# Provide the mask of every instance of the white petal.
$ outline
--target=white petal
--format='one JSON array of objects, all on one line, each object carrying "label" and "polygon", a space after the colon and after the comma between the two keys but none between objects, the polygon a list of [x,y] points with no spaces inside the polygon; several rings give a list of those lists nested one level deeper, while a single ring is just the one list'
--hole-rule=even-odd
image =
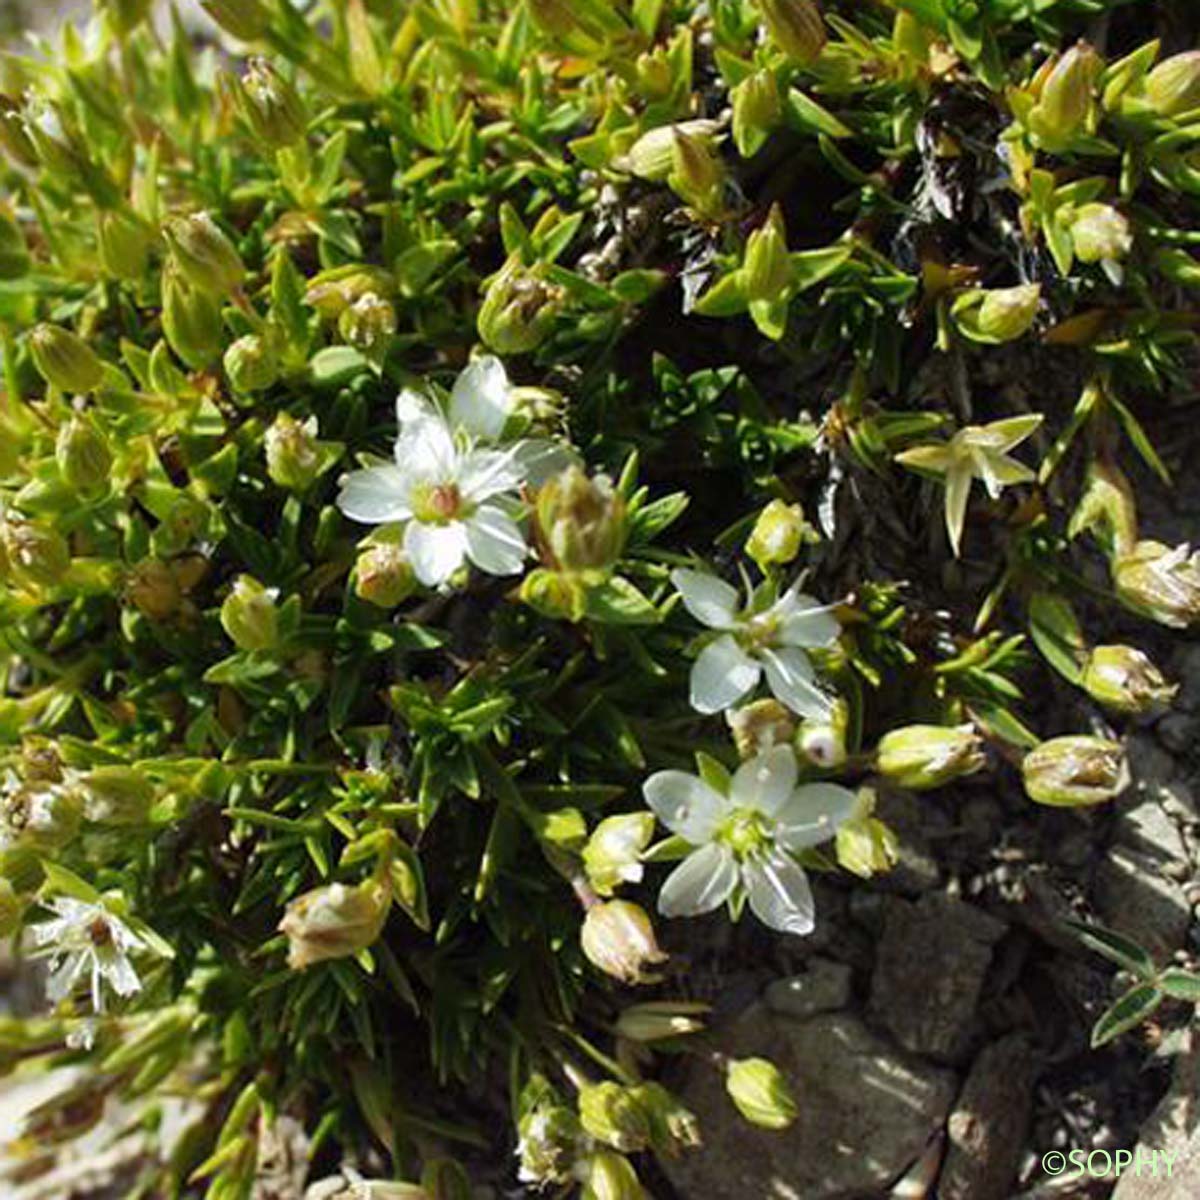
[{"label": "white petal", "polygon": [[141,990],[141,982],[130,962],[124,955],[118,953],[101,964],[102,973],[118,996],[130,996]]},{"label": "white petal", "polygon": [[476,504],[496,495],[515,490],[522,482],[522,473],[520,465],[512,451],[484,450],[473,450],[462,459],[458,473],[458,482],[464,498]]},{"label": "white petal", "polygon": [[429,397],[413,389],[406,388],[399,393],[396,402],[396,411],[397,423],[402,433],[407,424],[426,418],[439,418],[440,412]]},{"label": "white petal", "polygon": [[426,586],[437,586],[445,582],[462,564],[466,553],[467,538],[464,526],[457,522],[444,525],[434,525],[413,521],[405,529],[404,548],[419,581]]},{"label": "white petal", "polygon": [[764,858],[746,863],[742,870],[752,912],[768,927],[785,933],[804,935],[812,932],[815,925],[815,908],[810,886],[802,869],[784,852],[776,850]]},{"label": "white petal", "polygon": [[405,470],[423,477],[443,481],[456,479],[458,473],[459,455],[451,430],[442,416],[438,414],[413,420],[404,425],[395,444],[394,453],[397,464]]},{"label": "white petal", "polygon": [[568,467],[579,464],[580,458],[570,447],[547,438],[531,438],[521,440],[513,445],[512,452],[518,464],[522,480],[536,487]]},{"label": "white petal", "polygon": [[677,770],[665,770],[650,776],[643,785],[643,793],[648,805],[665,827],[694,845],[700,845],[710,840],[720,822],[728,811],[728,801],[697,776]]},{"label": "white petal", "polygon": [[737,883],[738,871],[732,852],[726,847],[710,843],[690,854],[667,878],[658,896],[658,911],[666,917],[694,916],[709,912],[718,907],[729,897]]},{"label": "white petal", "polygon": [[805,648],[826,647],[836,642],[841,633],[841,627],[830,606],[823,606],[810,596],[789,591],[779,602],[782,617],[778,641],[784,645]]},{"label": "white petal", "polygon": [[504,367],[498,358],[488,355],[474,361],[460,373],[452,390],[449,413],[452,424],[478,437],[495,440],[501,435],[511,411],[511,390]]},{"label": "white petal", "polygon": [[467,555],[478,568],[492,575],[511,575],[521,572],[527,551],[526,541],[514,520],[496,506],[482,506],[466,520]]},{"label": "white petal", "polygon": [[409,519],[412,514],[409,502],[410,476],[399,467],[390,464],[372,467],[350,473],[343,477],[337,503],[342,512],[353,520],[368,524],[378,524]]},{"label": "white petal", "polygon": [[801,786],[793,792],[779,811],[776,835],[780,843],[790,850],[797,850],[820,844],[833,836],[839,826],[854,813],[856,802],[856,794],[845,788],[831,783],[815,783]]},{"label": "white petal", "polygon": [[695,619],[707,626],[717,629],[730,629],[735,623],[735,614],[738,604],[738,593],[732,586],[709,573],[685,568],[679,568],[671,572],[671,581],[679,592],[685,606]]},{"label": "white petal", "polygon": [[697,711],[707,714],[719,712],[731,706],[756,686],[761,675],[760,665],[740,647],[733,636],[725,634],[706,646],[693,665],[690,678],[690,698],[692,705]]},{"label": "white petal", "polygon": [[731,805],[753,808],[769,816],[775,815],[794,792],[798,775],[798,768],[794,752],[789,745],[779,745],[742,763],[734,775],[730,790]]},{"label": "white petal", "polygon": [[813,667],[804,652],[798,648],[787,647],[777,650],[763,650],[763,657],[768,683],[776,698],[795,713],[819,721],[828,721],[832,714],[832,703],[816,684]]}]

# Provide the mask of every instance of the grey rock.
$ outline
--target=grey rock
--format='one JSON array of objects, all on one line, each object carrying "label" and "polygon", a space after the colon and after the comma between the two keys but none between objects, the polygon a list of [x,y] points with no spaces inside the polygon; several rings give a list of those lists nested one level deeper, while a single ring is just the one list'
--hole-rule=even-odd
[{"label": "grey rock", "polygon": [[1180,690],[1175,699],[1175,707],[1188,711],[1200,711],[1200,643],[1186,643],[1179,646],[1173,659],[1171,673],[1174,680],[1180,684]]},{"label": "grey rock", "polygon": [[1160,740],[1173,753],[1184,754],[1195,741],[1200,727],[1200,723],[1194,715],[1176,711],[1165,716],[1157,724],[1156,731]]},{"label": "grey rock", "polygon": [[948,831],[949,821],[930,801],[922,802],[921,798],[907,791],[880,786],[877,791],[875,816],[886,824],[896,836],[897,862],[891,871],[873,881],[883,890],[915,894],[938,886],[941,874],[937,860],[931,850],[929,838]]},{"label": "grey rock", "polygon": [[851,970],[849,966],[822,958],[814,958],[802,974],[774,981],[765,989],[764,998],[766,1005],[774,1013],[795,1019],[805,1019],[823,1012],[840,1010],[846,1006],[850,996]]},{"label": "grey rock", "polygon": [[1108,856],[1097,872],[1095,892],[1096,905],[1104,922],[1137,941],[1161,962],[1182,946],[1189,927],[1190,911],[1186,895],[1180,884],[1162,874],[1157,860],[1137,850],[1119,844],[1112,847]]},{"label": "grey rock", "polygon": [[988,1045],[977,1057],[948,1120],[949,1145],[936,1191],[940,1200],[1002,1200],[1012,1194],[1029,1125],[1036,1065],[1028,1040],[1018,1033]]},{"label": "grey rock", "polygon": [[726,1096],[722,1074],[710,1064],[695,1061],[679,1090],[683,1101],[699,1116],[705,1145],[663,1165],[674,1186],[686,1200],[840,1200],[882,1192],[920,1156],[945,1119],[955,1092],[955,1075],[898,1052],[850,1013],[824,1014],[800,1022],[774,1016],[760,1007],[719,1033],[720,1051],[734,1058],[759,1056],[771,1059],[789,1080],[799,1108],[797,1120],[787,1130],[772,1132],[752,1128],[739,1117]]},{"label": "grey rock", "polygon": [[1156,862],[1161,869],[1172,863],[1187,862],[1188,852],[1178,825],[1168,814],[1157,798],[1149,796],[1143,798],[1134,793],[1118,802],[1118,815],[1115,825],[1114,837],[1117,842]]},{"label": "grey rock", "polygon": [[873,1018],[890,1031],[905,1049],[943,1061],[960,1062],[969,1050],[975,1026],[975,1011],[983,981],[992,957],[992,948],[1007,926],[972,905],[931,892],[914,904],[894,897],[888,910],[872,979],[870,1008]]},{"label": "grey rock", "polygon": [[1178,1151],[1144,1149],[1142,1160],[1126,1165],[1112,1194],[1112,1200],[1195,1200],[1200,1194],[1200,1131],[1196,1131]]}]

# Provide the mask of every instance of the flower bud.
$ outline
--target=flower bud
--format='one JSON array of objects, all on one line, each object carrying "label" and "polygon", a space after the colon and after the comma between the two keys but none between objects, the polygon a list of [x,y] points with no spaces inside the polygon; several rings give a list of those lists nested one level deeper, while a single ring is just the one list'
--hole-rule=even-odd
[{"label": "flower bud", "polygon": [[651,1081],[636,1085],[630,1091],[642,1111],[649,1126],[649,1141],[656,1153],[670,1157],[677,1157],[682,1150],[701,1145],[700,1127],[695,1115],[662,1085]]},{"label": "flower bud", "polygon": [[396,293],[396,281],[391,274],[379,268],[358,264],[349,264],[321,272],[309,282],[305,295],[305,302],[317,310],[324,320],[337,320],[347,308],[363,297],[373,294],[386,299]]},{"label": "flower bud", "polygon": [[1055,806],[1083,806],[1105,802],[1120,795],[1131,782],[1124,749],[1120,743],[1097,737],[1079,735],[1058,737],[1044,742],[1026,755],[1022,763],[1022,775],[1027,794],[1038,803]]},{"label": "flower bud", "polygon": [[726,175],[724,167],[709,138],[689,134],[677,126],[674,131],[674,141],[672,149],[672,168],[668,178],[669,186],[693,208],[706,215],[715,214],[720,208]]},{"label": "flower bud", "polygon": [[245,275],[245,267],[234,245],[207,212],[198,212],[168,221],[164,232],[178,270],[194,288],[214,297],[226,298],[239,290]]},{"label": "flower bud", "polygon": [[74,332],[57,325],[43,323],[34,327],[27,338],[34,365],[47,383],[65,392],[86,393],[98,387],[103,379],[103,363],[87,343]]},{"label": "flower bud", "polygon": [[579,1200],[650,1200],[641,1185],[631,1163],[621,1155],[610,1150],[598,1150],[590,1157]]},{"label": "flower bud", "polygon": [[1118,597],[1132,608],[1159,623],[1174,628],[1185,628],[1200,620],[1200,551],[1192,552],[1187,544],[1170,548],[1156,541],[1138,541],[1129,551],[1116,559],[1113,564],[1113,579]]},{"label": "flower bud", "polygon": [[0,796],[0,842],[14,841],[31,848],[44,851],[60,849],[73,839],[78,831],[81,817],[79,797],[75,791],[60,784],[41,781],[30,781]]},{"label": "flower bud", "polygon": [[225,352],[223,362],[224,370],[234,391],[246,394],[267,390],[278,381],[280,374],[280,364],[271,339],[258,334],[247,334],[235,340]]},{"label": "flower bud", "polygon": [[638,1043],[650,1044],[703,1031],[704,1023],[700,1017],[710,1011],[710,1006],[704,1003],[683,1001],[653,1001],[630,1006],[622,1010],[615,1027],[616,1036]]},{"label": "flower bud", "polygon": [[1169,684],[1152,660],[1141,651],[1125,645],[1103,645],[1095,648],[1089,655],[1083,671],[1082,684],[1090,696],[1106,708],[1119,713],[1143,715],[1157,711],[1169,704],[1178,689]]},{"label": "flower bud", "polygon": [[1200,107],[1200,50],[1190,50],[1165,59],[1150,71],[1144,81],[1144,92],[1146,100],[1154,111],[1163,117],[1175,117]]},{"label": "flower bud", "polygon": [[0,208],[0,280],[12,280],[22,278],[29,273],[32,262],[23,232],[15,218],[6,210]]},{"label": "flower bud", "polygon": [[278,643],[278,614],[274,589],[268,590],[250,576],[240,575],[221,608],[220,617],[224,630],[239,649],[246,651],[269,651]]},{"label": "flower bud", "polygon": [[648,1116],[632,1089],[610,1081],[583,1087],[579,1094],[579,1112],[582,1126],[587,1133],[617,1150],[635,1152],[645,1148],[649,1142],[650,1126]]},{"label": "flower bud", "polygon": [[509,258],[487,287],[477,320],[479,334],[488,347],[500,355],[527,353],[537,348],[551,333],[563,305],[564,295],[562,288],[545,282],[536,268],[525,268],[516,256]]},{"label": "flower bud", "polygon": [[727,1066],[726,1090],[741,1115],[753,1125],[772,1130],[782,1130],[793,1123],[798,1111],[787,1084],[779,1069],[768,1060],[759,1057],[741,1060],[731,1060]]},{"label": "flower bud", "polygon": [[1030,128],[1049,150],[1064,146],[1077,136],[1087,131],[1094,111],[1094,86],[1103,65],[1095,51],[1087,43],[1079,42],[1040,73],[1037,83],[1037,102],[1030,116]]},{"label": "flower bud", "polygon": [[778,87],[774,74],[767,70],[759,70],[748,76],[731,90],[734,141],[740,155],[746,158],[753,157],[766,141],[770,133],[782,120],[782,105]]},{"label": "flower bud", "polygon": [[309,488],[320,472],[321,457],[317,434],[318,429],[316,416],[312,416],[302,423],[285,413],[279,413],[264,437],[267,471],[271,480],[281,487],[300,494]]},{"label": "flower bud", "polygon": [[153,231],[137,214],[126,208],[98,210],[96,220],[97,247],[101,265],[111,278],[129,281],[141,279],[148,267],[150,248],[154,239]]},{"label": "flower bud", "polygon": [[972,289],[957,297],[950,308],[958,329],[971,340],[986,344],[998,344],[1015,340],[1023,336],[1032,326],[1037,314],[1040,297],[1040,284],[1031,284],[1001,289]]},{"label": "flower bud", "polygon": [[1109,205],[1097,202],[1083,205],[1074,213],[1069,229],[1075,254],[1083,263],[1094,263],[1104,261],[1117,261],[1126,256],[1132,247],[1132,236],[1127,219],[1116,209]]},{"label": "flower bud", "polygon": [[667,960],[667,956],[658,946],[650,918],[640,906],[625,900],[613,900],[591,906],[588,911],[581,932],[581,945],[588,960],[600,970],[628,985],[644,984],[657,981],[648,969]]},{"label": "flower bud", "polygon": [[355,570],[355,594],[361,599],[381,608],[394,608],[413,594],[417,586],[415,573],[400,543],[380,540],[363,548],[358,555]]},{"label": "flower bud", "polygon": [[0,543],[9,567],[20,581],[39,587],[52,587],[60,583],[70,568],[71,556],[67,541],[52,527],[33,523],[10,514],[0,526]]},{"label": "flower bud", "polygon": [[987,762],[982,740],[970,725],[954,726],[921,725],[917,724],[893,730],[880,739],[875,766],[880,774],[898,786],[912,790],[926,790],[940,787],[955,779],[978,771]]},{"label": "flower bud", "polygon": [[826,42],[826,33],[820,11],[814,0],[755,0],[765,26],[773,42],[797,65],[804,65],[818,58]]},{"label": "flower bud", "polygon": [[389,891],[384,885],[374,880],[367,880],[357,885],[336,883],[316,888],[290,901],[279,926],[289,942],[288,965],[293,970],[303,969],[314,963],[355,955],[375,942],[381,933],[389,908]]},{"label": "flower bud", "polygon": [[340,334],[347,343],[367,353],[385,350],[397,329],[397,314],[392,304],[374,293],[366,293],[342,311],[338,325]]},{"label": "flower bud", "polygon": [[536,511],[539,531],[551,563],[569,571],[610,570],[620,556],[626,536],[625,503],[606,476],[598,475],[590,479],[578,466],[571,466],[544,484],[537,494]]},{"label": "flower bud", "polygon": [[10,938],[19,928],[26,906],[8,879],[0,874],[0,938]]},{"label": "flower bud", "polygon": [[295,144],[306,136],[308,117],[304,104],[294,86],[276,71],[269,61],[256,56],[234,90],[240,113],[257,139],[269,147],[279,149]]},{"label": "flower bud", "polygon": [[843,765],[847,758],[846,740],[849,723],[849,706],[843,698],[834,702],[829,718],[824,720],[810,718],[803,720],[794,739],[795,749],[802,759],[824,770],[833,770]]},{"label": "flower bud", "polygon": [[661,126],[650,130],[637,139],[626,154],[614,161],[614,165],[642,179],[652,182],[665,182],[671,174],[674,167],[674,149],[676,134],[680,132],[690,137],[710,141],[717,128],[716,123],[708,120],[698,120]]},{"label": "flower bud", "polygon": [[123,37],[132,32],[148,16],[154,0],[101,0],[101,5],[108,16],[116,32]]},{"label": "flower bud", "polygon": [[538,567],[529,573],[522,582],[518,591],[519,599],[537,612],[553,620],[561,619],[577,622],[585,617],[587,606],[587,588],[577,575]]},{"label": "flower bud", "polygon": [[759,515],[752,532],[746,543],[746,552],[764,570],[768,565],[782,565],[792,562],[797,556],[810,531],[799,504],[789,505],[777,499],[770,502]]},{"label": "flower bud", "polygon": [[519,1178],[521,1182],[544,1186],[570,1182],[582,1129],[576,1114],[564,1105],[549,1097],[522,1116],[518,1126]]},{"label": "flower bud", "polygon": [[0,146],[13,163],[28,168],[36,168],[39,164],[38,154],[27,130],[24,115],[19,105],[7,96],[0,95]]},{"label": "flower bud", "polygon": [[118,825],[144,824],[155,799],[155,789],[151,782],[131,768],[122,766],[107,766],[94,769],[83,776],[80,782],[84,813],[89,821]]},{"label": "flower bud", "polygon": [[899,859],[899,842],[893,831],[873,815],[876,801],[875,792],[868,787],[858,791],[851,817],[838,827],[835,844],[836,854],[839,865],[863,879],[889,871]]},{"label": "flower bud", "polygon": [[265,35],[270,25],[269,12],[261,0],[201,0],[201,5],[212,20],[223,30],[239,40],[248,42],[257,40]]},{"label": "flower bud", "polygon": [[56,460],[63,479],[70,487],[84,494],[95,494],[106,488],[109,483],[113,459],[106,439],[92,421],[76,414],[60,427],[56,442]]},{"label": "flower bud", "polygon": [[785,744],[791,740],[797,730],[795,716],[784,706],[774,699],[764,699],[726,711],[725,718],[734,740],[739,756],[744,760],[752,758],[776,745]]},{"label": "flower bud", "polygon": [[1102,541],[1109,556],[1125,556],[1133,550],[1137,539],[1137,520],[1135,502],[1129,481],[1114,464],[1102,458],[1094,458],[1089,464],[1083,494],[1069,523],[1068,534],[1072,539],[1085,531],[1090,531]]},{"label": "flower bud", "polygon": [[610,896],[622,883],[638,883],[643,878],[643,868],[640,857],[653,836],[656,818],[649,811],[610,816],[596,826],[582,852],[582,861],[592,887],[602,896]]},{"label": "flower bud", "polygon": [[163,329],[168,343],[181,360],[194,370],[203,370],[214,362],[220,354],[224,343],[224,331],[219,302],[214,296],[193,286],[172,264],[163,272],[162,295],[162,315]]},{"label": "flower bud", "polygon": [[146,559],[136,564],[128,576],[125,587],[126,598],[148,619],[160,621],[169,619],[178,611],[182,600],[182,592],[175,573],[171,566],[157,559]]}]

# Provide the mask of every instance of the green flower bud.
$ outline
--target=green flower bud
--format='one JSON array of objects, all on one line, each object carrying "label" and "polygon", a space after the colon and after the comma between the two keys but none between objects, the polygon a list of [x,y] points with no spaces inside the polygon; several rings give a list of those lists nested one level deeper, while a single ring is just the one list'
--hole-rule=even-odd
[{"label": "green flower bud", "polygon": [[913,790],[926,790],[940,787],[953,780],[977,771],[987,762],[982,740],[970,725],[954,726],[921,725],[917,724],[893,730],[880,739],[875,767],[885,778],[901,787]]},{"label": "green flower bud", "polygon": [[121,766],[108,766],[94,769],[86,774],[80,782],[84,813],[89,821],[118,825],[142,824],[146,821],[156,795],[154,785],[132,768]]},{"label": "green flower bud", "polygon": [[694,139],[701,139],[710,142],[718,126],[714,122],[703,119],[671,125],[664,125],[651,130],[639,137],[625,155],[615,160],[613,165],[642,179],[653,182],[665,182],[674,170],[676,133],[681,133]]},{"label": "green flower bud", "polygon": [[6,877],[0,874],[0,938],[10,938],[19,928],[27,906]]},{"label": "green flower bud", "polygon": [[192,287],[216,298],[228,298],[239,290],[245,276],[245,267],[234,245],[207,212],[198,212],[168,221],[164,232],[177,268]]},{"label": "green flower bud", "polygon": [[587,588],[578,576],[550,569],[538,568],[529,573],[521,583],[518,593],[520,600],[542,615],[554,620],[581,621],[586,614],[587,602]]},{"label": "green flower bud", "polygon": [[614,567],[622,551],[627,531],[625,502],[605,475],[598,475],[590,479],[578,466],[570,466],[544,484],[537,494],[536,515],[543,548],[550,563],[568,571],[607,571]]},{"label": "green flower bud", "polygon": [[1053,150],[1068,144],[1077,136],[1088,131],[1095,109],[1094,88],[1103,65],[1095,51],[1087,43],[1080,42],[1042,69],[1035,80],[1034,88],[1037,94],[1037,102],[1029,117],[1030,128],[1047,149]]},{"label": "green flower bud", "polygon": [[998,344],[1015,340],[1023,336],[1032,326],[1037,314],[1040,297],[1040,284],[1030,284],[1002,289],[972,289],[957,297],[951,307],[951,313],[960,331],[971,340],[986,344]]},{"label": "green flower bud", "polygon": [[314,415],[301,424],[286,413],[279,413],[264,437],[267,472],[272,481],[284,488],[299,493],[308,489],[320,472],[321,456],[317,433],[317,419]]},{"label": "green flower bud", "polygon": [[686,202],[703,215],[712,215],[720,211],[726,174],[722,161],[714,149],[711,139],[692,135],[676,126],[672,151],[672,168],[668,178],[669,186]]},{"label": "green flower bud", "polygon": [[248,42],[257,40],[265,35],[270,25],[269,11],[261,0],[201,0],[201,6],[218,26],[237,39]]},{"label": "green flower bud", "polygon": [[395,295],[396,282],[393,276],[382,269],[359,264],[351,264],[321,272],[313,278],[306,289],[305,302],[316,309],[324,320],[337,320],[347,308],[360,299],[372,294],[385,299]]},{"label": "green flower bud", "polygon": [[301,895],[288,904],[278,929],[286,935],[289,944],[288,967],[300,971],[313,963],[355,955],[375,942],[380,935],[388,913],[390,893],[384,885],[373,879],[357,885],[333,884],[320,887]]},{"label": "green flower bud", "polygon": [[747,240],[742,276],[747,300],[768,302],[785,300],[795,275],[787,245],[785,228],[781,211],[777,205],[773,205],[767,220],[761,227],[750,234]]},{"label": "green flower bud", "polygon": [[759,516],[746,545],[746,552],[764,570],[769,564],[782,565],[793,562],[810,533],[810,527],[804,517],[800,504],[789,505],[777,499],[770,502]]},{"label": "green flower bud", "polygon": [[1109,205],[1101,203],[1090,203],[1082,206],[1074,213],[1069,229],[1075,254],[1083,263],[1094,263],[1104,261],[1117,261],[1125,257],[1132,247],[1132,236],[1127,219],[1117,210]]},{"label": "green flower bud", "polygon": [[1156,541],[1138,541],[1128,552],[1115,559],[1112,567],[1114,583],[1118,597],[1132,608],[1161,624],[1176,628],[1185,628],[1200,621],[1200,551],[1194,552],[1186,544],[1170,548]]},{"label": "green flower bud", "polygon": [[725,717],[739,755],[744,760],[754,757],[776,745],[785,744],[792,739],[796,731],[796,718],[787,708],[774,699],[764,699],[726,711]]},{"label": "green flower bud", "polygon": [[147,559],[135,564],[126,580],[125,596],[144,615],[152,620],[160,621],[169,619],[178,612],[182,599],[182,591],[174,570],[168,564],[156,559]]},{"label": "green flower bud", "polygon": [[0,525],[0,541],[10,569],[21,582],[39,587],[52,587],[60,583],[70,568],[71,556],[67,542],[57,530],[10,515]]},{"label": "green flower bud", "polygon": [[223,604],[220,613],[221,622],[225,631],[238,648],[245,651],[269,651],[278,643],[278,614],[274,589],[268,590],[250,576],[240,575]]},{"label": "green flower bud", "polygon": [[1141,651],[1125,645],[1105,645],[1096,647],[1090,654],[1083,671],[1082,684],[1090,696],[1105,707],[1116,712],[1131,714],[1145,714],[1154,712],[1168,705],[1178,689],[1169,684],[1152,660]]},{"label": "green flower bud", "polygon": [[825,770],[833,770],[843,765],[847,759],[846,739],[849,722],[849,709],[845,700],[840,699],[835,702],[830,718],[826,721],[808,719],[802,722],[794,743],[798,754],[806,761]]},{"label": "green flower bud", "polygon": [[657,978],[647,970],[668,959],[658,946],[650,918],[640,906],[625,900],[612,900],[594,905],[588,910],[581,932],[581,944],[586,956],[592,964],[605,973],[629,985],[653,983]]},{"label": "green flower bud", "polygon": [[591,1157],[587,1166],[587,1172],[580,1195],[580,1200],[650,1200],[641,1185],[631,1163],[620,1154],[607,1150],[598,1150]]},{"label": "green flower bud", "polygon": [[103,365],[100,359],[85,341],[72,331],[57,325],[43,323],[34,327],[28,336],[28,344],[35,366],[47,383],[65,392],[88,393],[99,386],[104,376]]},{"label": "green flower bud", "polygon": [[891,870],[899,858],[899,842],[893,831],[873,815],[876,801],[875,792],[869,788],[862,788],[856,797],[855,806],[850,818],[839,826],[836,834],[835,849],[839,865],[863,879]]},{"label": "green flower bud", "polygon": [[649,1141],[656,1153],[676,1158],[684,1149],[695,1148],[701,1144],[700,1127],[695,1115],[664,1087],[656,1082],[643,1082],[629,1090],[644,1114],[649,1126]]},{"label": "green flower bud", "polygon": [[218,358],[224,344],[224,330],[219,302],[216,297],[195,287],[173,266],[169,266],[163,273],[162,317],[163,329],[168,343],[183,362],[196,371],[204,370]]},{"label": "green flower bud", "polygon": [[85,494],[95,494],[105,489],[109,483],[113,459],[105,437],[90,419],[76,414],[60,427],[56,443],[56,460],[63,479],[69,486]]},{"label": "green flower bud", "polygon": [[417,582],[410,562],[399,542],[381,540],[365,547],[360,551],[355,568],[355,594],[361,599],[382,608],[389,609],[401,604],[416,590]]},{"label": "green flower bud", "polygon": [[1133,550],[1137,539],[1137,519],[1134,498],[1128,479],[1113,463],[1101,458],[1095,458],[1089,464],[1084,492],[1069,523],[1068,534],[1072,539],[1087,530],[1099,538],[1110,556],[1127,555]]},{"label": "green flower bud", "polygon": [[604,819],[596,826],[582,852],[582,861],[592,887],[602,896],[610,896],[622,883],[635,883],[641,880],[644,872],[640,857],[652,838],[656,820],[651,812],[638,812],[612,816]]},{"label": "green flower bud", "polygon": [[1167,58],[1151,70],[1144,80],[1144,92],[1146,100],[1154,111],[1163,117],[1175,117],[1200,107],[1200,50],[1191,50]]},{"label": "green flower bud", "polygon": [[582,1127],[588,1134],[618,1150],[632,1153],[648,1146],[651,1131],[648,1116],[633,1090],[611,1081],[607,1081],[583,1087],[579,1094],[579,1110]]},{"label": "green flower bud", "polygon": [[397,315],[392,303],[373,293],[367,293],[359,298],[341,313],[338,324],[340,334],[347,343],[367,353],[382,351],[386,349],[397,329]]},{"label": "green flower bud", "polygon": [[826,33],[820,11],[814,0],[755,0],[765,26],[773,42],[797,65],[805,65],[819,56],[826,42]]},{"label": "green flower bud", "polygon": [[733,138],[739,154],[746,158],[753,157],[766,141],[772,130],[781,123],[783,112],[779,90],[774,74],[767,70],[759,70],[748,76],[731,91],[733,114]]},{"label": "green flower bud", "polygon": [[546,283],[537,268],[526,268],[516,256],[509,258],[487,287],[477,320],[479,334],[488,348],[503,356],[530,352],[542,344],[550,334],[563,307],[564,293],[561,287]]},{"label": "green flower bud", "polygon": [[249,334],[237,339],[226,350],[223,361],[225,372],[233,389],[237,392],[247,394],[267,390],[278,382],[280,375],[279,359],[270,338],[255,334]]},{"label": "green flower bud", "polygon": [[1112,800],[1121,794],[1131,782],[1124,750],[1120,743],[1092,736],[1063,736],[1044,742],[1026,755],[1022,763],[1022,772],[1026,793],[1037,803],[1054,806],[1085,806]]},{"label": "green flower bud", "polygon": [[741,1115],[753,1125],[772,1130],[782,1130],[792,1124],[799,1112],[784,1077],[775,1065],[768,1060],[760,1058],[729,1061],[726,1074],[726,1090]]},{"label": "green flower bud", "polygon": [[22,278],[29,273],[32,262],[23,233],[16,219],[6,210],[0,208],[0,280],[12,280]]},{"label": "green flower bud", "polygon": [[153,6],[153,0],[101,0],[101,6],[109,18],[116,32],[121,36],[126,36],[145,20]]},{"label": "green flower bud", "polygon": [[0,146],[13,163],[28,168],[36,168],[39,164],[39,156],[26,128],[25,118],[21,107],[7,96],[0,95]]},{"label": "green flower bud", "polygon": [[671,1039],[702,1031],[705,1023],[698,1018],[710,1011],[710,1006],[699,1002],[677,1001],[654,1001],[627,1007],[622,1011],[615,1026],[616,1035],[627,1040],[647,1044]]},{"label": "green flower bud", "polygon": [[75,838],[81,821],[80,800],[76,792],[58,783],[32,780],[0,796],[0,842],[17,842],[23,846],[43,851],[60,849]]},{"label": "green flower bud", "polygon": [[308,113],[295,87],[275,70],[269,61],[256,56],[234,90],[240,112],[256,139],[275,150],[290,146],[304,139],[307,133]]},{"label": "green flower bud", "polygon": [[541,1186],[570,1183],[582,1130],[575,1112],[551,1098],[537,1105],[522,1117],[518,1126],[519,1179],[523,1182]]},{"label": "green flower bud", "polygon": [[149,262],[150,248],[154,239],[153,231],[137,214],[128,209],[99,209],[96,220],[97,246],[101,264],[108,275],[116,279],[131,281],[140,279],[145,273]]}]

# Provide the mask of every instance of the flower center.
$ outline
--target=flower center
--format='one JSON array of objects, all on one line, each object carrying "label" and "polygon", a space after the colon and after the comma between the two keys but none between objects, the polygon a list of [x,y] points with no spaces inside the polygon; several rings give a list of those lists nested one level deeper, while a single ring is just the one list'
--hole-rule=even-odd
[{"label": "flower center", "polygon": [[87,932],[90,939],[94,946],[100,948],[111,944],[113,940],[111,926],[101,917],[97,917],[89,924]]},{"label": "flower center", "polygon": [[461,492],[454,482],[436,484],[421,484],[414,492],[412,503],[414,516],[420,522],[428,524],[445,524],[458,518],[461,514],[463,503]]},{"label": "flower center", "polygon": [[752,617],[744,623],[741,641],[747,650],[759,650],[770,647],[776,640],[780,623],[778,617],[768,612]]},{"label": "flower center", "polygon": [[755,810],[743,808],[734,810],[716,832],[716,840],[725,844],[742,860],[754,857],[768,849],[773,844],[773,829],[763,814]]}]

